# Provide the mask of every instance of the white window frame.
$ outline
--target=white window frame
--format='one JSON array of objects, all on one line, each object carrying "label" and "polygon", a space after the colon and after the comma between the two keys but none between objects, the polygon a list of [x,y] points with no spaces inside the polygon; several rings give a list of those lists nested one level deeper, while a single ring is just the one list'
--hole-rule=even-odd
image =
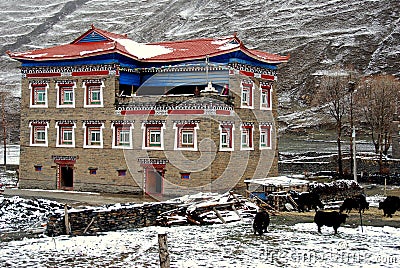
[{"label": "white window frame", "polygon": [[[37,124],[39,123],[30,122],[29,124],[30,130],[30,146],[44,147],[48,147],[48,134],[49,122]],[[39,132],[34,128],[39,126],[44,127],[44,131],[40,131],[40,132],[44,132],[45,138],[43,143],[37,143],[34,137],[35,135],[35,130],[37,134]]]},{"label": "white window frame", "polygon": [[[199,129],[199,125],[197,122],[184,124],[174,122],[173,129],[175,129],[174,150],[194,151],[198,151],[197,138],[197,130]],[[178,142],[183,140],[183,136],[179,136],[184,134],[183,133],[185,132],[191,132],[193,137],[192,139],[193,143],[187,143],[183,144],[182,142],[180,143]],[[185,125],[194,125],[192,124],[196,125],[193,127],[185,127]],[[182,147],[182,145],[189,145],[186,147]]]},{"label": "white window frame", "polygon": [[[267,85],[270,87],[269,89],[263,88],[262,84],[260,84],[260,110],[272,110],[272,96],[273,90],[272,85]],[[265,102],[263,102],[263,96],[265,96]],[[269,94],[269,99],[268,97]]]},{"label": "white window frame", "polygon": [[[143,122],[141,127],[143,131],[142,149],[149,150],[164,150],[164,136],[165,122],[160,123],[148,122]],[[158,147],[158,143],[155,143],[150,141],[151,137],[151,135],[150,137],[152,131],[160,132],[160,144]],[[150,125],[158,125],[156,126],[148,126]],[[151,144],[156,144],[152,147]]]},{"label": "white window frame", "polygon": [[[84,135],[83,148],[103,148],[103,135],[104,123],[97,124],[84,123],[83,125],[84,131]],[[89,133],[90,129],[95,127],[98,128],[99,128],[99,140],[100,138],[99,144],[91,144],[91,140],[92,132]],[[89,140],[90,137],[90,142]]]},{"label": "white window frame", "polygon": [[[103,99],[104,85],[104,81],[98,82],[100,83],[87,82],[83,82],[84,96],[84,108],[99,107],[103,107],[104,102]],[[99,89],[99,93],[100,97],[99,104],[93,104],[89,103],[89,87],[92,86],[97,86],[98,83]]]},{"label": "white window frame", "polygon": [[[241,108],[255,109],[254,108],[254,88],[255,86],[253,81],[249,80],[242,80],[240,85],[241,89]],[[244,84],[251,84],[251,87],[244,86]],[[244,99],[245,97],[243,96],[246,96],[246,102]]]},{"label": "white window frame", "polygon": [[[31,83],[29,84],[30,100],[30,108],[48,108],[48,94],[49,84],[47,83],[43,86],[43,84],[39,84]],[[35,95],[34,91],[36,87],[45,87],[44,88],[44,103],[42,104],[35,104]]]},{"label": "white window frame", "polygon": [[[59,108],[75,108],[75,102],[76,82],[72,81],[71,82],[71,83],[67,85],[63,83],[56,83],[55,90],[56,88],[57,96],[57,102],[56,107]],[[67,92],[69,92],[72,93],[72,103],[65,104],[61,104],[62,94],[62,88],[65,87],[71,87],[71,90]],[[63,93],[67,93],[65,92],[63,92]]]},{"label": "white window frame", "polygon": [[[272,126],[270,125],[260,125],[259,128],[260,136],[259,145],[259,149],[262,150],[267,149],[271,149],[272,147]],[[264,137],[264,142],[262,142],[262,138]],[[265,144],[265,146],[262,145]],[[269,147],[268,145],[269,142]],[[269,137],[269,141],[268,139]]]},{"label": "white window frame", "polygon": [[161,130],[152,129],[150,130],[149,131],[149,145],[155,144],[157,147],[161,147],[161,142],[162,144],[161,137]]},{"label": "white window frame", "polygon": [[[251,124],[250,129],[248,125],[241,125],[240,132],[240,146],[241,150],[254,150],[254,126],[252,126]],[[246,141],[247,142],[243,143],[243,139],[245,135],[246,137]]]},{"label": "white window frame", "polygon": [[[75,133],[76,123],[68,123],[56,122],[56,126],[55,127],[57,130],[57,136],[56,143],[56,147],[75,147]],[[72,131],[72,139],[71,144],[66,144],[62,143],[63,136],[61,132],[63,128],[63,127],[67,127],[68,125],[68,128],[72,128],[71,133]]]},{"label": "white window frame", "polygon": [[[133,135],[132,131],[134,128],[134,127],[133,123],[127,123],[123,122],[125,123],[112,123],[112,127],[111,125],[113,135],[112,140],[112,148],[119,149],[133,149]],[[126,145],[119,143],[121,144],[117,144],[117,133],[120,137],[119,138],[120,141],[121,139],[121,133],[128,133],[129,135],[128,140],[129,140],[127,144]],[[122,127],[123,129],[119,132],[117,130],[118,127]],[[125,128],[126,128],[129,127],[129,130],[123,128]]]},{"label": "white window frame", "polygon": [[[228,125],[220,124],[219,128],[220,132],[220,143],[219,150],[222,151],[234,151],[234,128],[235,130],[233,123],[232,125]],[[228,145],[227,147],[223,146],[223,138],[222,138],[224,134],[227,134],[228,138]],[[228,136],[227,130],[229,131],[229,135]],[[230,147],[229,145],[230,142]],[[229,127],[226,127],[227,126]]]}]

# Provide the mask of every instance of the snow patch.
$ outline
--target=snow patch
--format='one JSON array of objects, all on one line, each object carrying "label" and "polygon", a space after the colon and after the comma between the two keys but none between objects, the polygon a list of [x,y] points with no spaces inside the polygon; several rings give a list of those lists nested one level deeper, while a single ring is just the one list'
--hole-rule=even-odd
[{"label": "snow patch", "polygon": [[121,39],[115,38],[114,40],[124,46],[127,51],[131,54],[135,56],[140,59],[152,58],[153,57],[171,53],[173,49],[158,45],[150,45],[139,43],[129,39]]}]

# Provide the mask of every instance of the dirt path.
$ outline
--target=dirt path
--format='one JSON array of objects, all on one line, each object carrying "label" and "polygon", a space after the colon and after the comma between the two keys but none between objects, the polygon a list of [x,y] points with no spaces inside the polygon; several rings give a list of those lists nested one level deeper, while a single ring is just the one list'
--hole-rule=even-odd
[{"label": "dirt path", "polygon": [[157,201],[147,196],[136,195],[120,194],[111,194],[99,193],[85,192],[63,191],[50,191],[31,189],[6,189],[3,193],[4,196],[18,196],[26,198],[40,198],[52,200],[56,201],[60,203],[67,204],[73,207],[84,206],[88,205],[93,206],[99,206],[108,204],[123,203],[137,203],[152,202]]}]

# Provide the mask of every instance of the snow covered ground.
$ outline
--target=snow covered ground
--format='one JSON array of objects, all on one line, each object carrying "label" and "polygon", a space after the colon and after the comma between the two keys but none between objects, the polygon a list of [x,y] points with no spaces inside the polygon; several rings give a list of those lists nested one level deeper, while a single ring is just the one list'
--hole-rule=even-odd
[{"label": "snow covered ground", "polygon": [[[67,236],[27,238],[5,242],[0,239],[0,266],[5,267],[159,267],[158,244],[157,239],[158,233],[166,232],[168,237],[168,247],[170,251],[171,267],[361,267],[394,267],[400,265],[400,229],[392,227],[384,227],[364,226],[363,230],[346,225],[339,228],[338,235],[333,235],[333,228],[322,227],[322,234],[318,233],[315,223],[299,223],[292,226],[277,223],[272,215],[269,232],[261,236],[253,235],[251,219],[235,223],[205,226],[147,227],[121,231],[104,233],[94,236],[85,236],[71,237]],[[8,211],[0,210],[0,238],[2,233],[27,226],[22,221],[30,211],[35,211],[30,222],[40,220],[53,209],[57,209],[52,202],[27,200],[19,197],[7,198],[0,196],[0,205],[6,198],[9,202]],[[37,209],[47,206],[47,210]]]},{"label": "snow covered ground", "polygon": [[[261,236],[253,235],[249,221],[234,224],[203,226],[190,226],[172,227],[165,229],[168,237],[168,246],[170,251],[171,267],[361,267],[392,267],[400,265],[400,233],[397,228],[387,227],[364,227],[364,231],[355,228],[341,227],[338,235],[332,235],[334,229],[322,228],[322,234],[318,234],[314,223],[301,223],[293,226],[271,225],[270,232]],[[148,227],[138,229],[116,232],[111,232],[96,236],[69,237],[65,236],[52,238],[48,237],[0,243],[1,249],[0,262],[5,267],[159,267],[157,236],[160,231],[160,227]]]}]

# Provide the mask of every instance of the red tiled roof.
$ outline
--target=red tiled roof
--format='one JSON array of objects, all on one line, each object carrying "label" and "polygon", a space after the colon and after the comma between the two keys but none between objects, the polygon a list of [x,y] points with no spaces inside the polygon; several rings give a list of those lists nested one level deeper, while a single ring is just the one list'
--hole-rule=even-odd
[{"label": "red tiled roof", "polygon": [[[139,61],[146,62],[168,62],[188,60],[202,59],[208,56],[211,57],[224,54],[235,51],[241,51],[247,55],[257,60],[268,63],[280,63],[288,61],[289,56],[282,56],[257,50],[247,49],[235,35],[221,38],[210,38],[176,41],[141,44],[128,39],[126,35],[116,34],[99,29],[93,27],[71,43],[69,44],[19,53],[17,52],[7,52],[11,58],[22,60],[29,60],[38,61],[68,59],[74,59],[84,57],[88,57],[116,52]],[[106,40],[93,42],[80,42],[83,38],[94,32],[101,35]]]}]

